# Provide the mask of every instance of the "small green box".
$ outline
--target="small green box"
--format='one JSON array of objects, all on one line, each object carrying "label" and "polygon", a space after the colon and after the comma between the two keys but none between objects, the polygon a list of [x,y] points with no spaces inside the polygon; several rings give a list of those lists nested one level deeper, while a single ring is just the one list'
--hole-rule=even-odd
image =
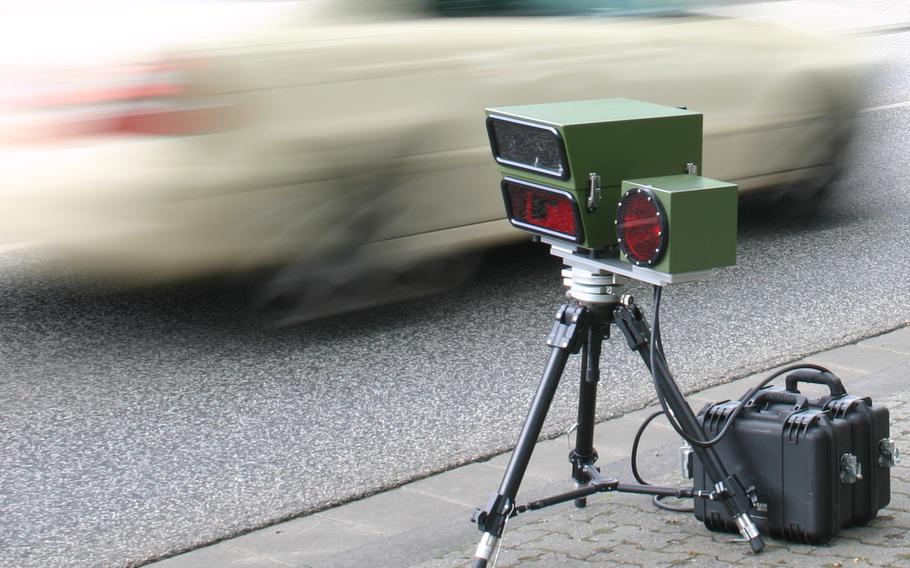
[{"label": "small green box", "polygon": [[622,181],[622,193],[639,188],[645,189],[655,196],[662,206],[668,220],[668,248],[658,263],[650,267],[656,271],[673,274],[706,270],[717,267],[735,265],[736,259],[738,189],[735,184],[694,175],[684,174]]}]

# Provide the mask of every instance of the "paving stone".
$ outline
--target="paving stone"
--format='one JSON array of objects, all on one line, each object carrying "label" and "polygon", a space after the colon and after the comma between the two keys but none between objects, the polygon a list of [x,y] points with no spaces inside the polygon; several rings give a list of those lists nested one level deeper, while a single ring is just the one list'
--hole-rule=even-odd
[{"label": "paving stone", "polygon": [[748,545],[738,539],[738,535],[721,533],[696,534],[692,533],[684,543],[668,545],[664,550],[668,552],[684,553],[691,550],[702,551],[710,551],[710,555],[719,561],[732,565],[765,566],[783,565],[797,558],[802,559],[795,565],[800,565],[809,554],[813,547],[783,542],[765,538],[766,548],[760,555],[754,555]]},{"label": "paving stone", "polygon": [[[484,463],[476,463],[421,480],[408,485],[409,490],[440,498],[458,504],[473,508],[484,505],[499,486],[503,473],[500,468]],[[546,480],[531,477],[524,480],[521,487],[525,488],[542,485]]]},{"label": "paving stone", "polygon": [[464,565],[464,561],[460,559],[455,560],[449,559],[450,560],[440,559],[434,559],[412,565],[410,568],[458,568]]},{"label": "paving stone", "polygon": [[[565,437],[539,443],[534,451],[525,476],[530,476],[545,479],[551,481],[564,481],[568,482],[571,478],[571,466],[568,460],[569,448]],[[491,459],[486,463],[491,466],[499,468],[501,477],[508,464],[512,454],[509,452]]]},{"label": "paving stone", "polygon": [[589,562],[557,553],[547,553],[537,557],[521,557],[514,561],[505,562],[501,560],[497,565],[503,568],[517,567],[526,568],[591,568],[597,565]]},{"label": "paving stone", "polygon": [[530,526],[526,529],[518,531],[512,531],[507,534],[507,541],[510,548],[516,548],[523,547],[529,543],[535,542],[547,536],[549,533],[546,526]]},{"label": "paving stone", "polygon": [[637,546],[658,551],[669,551],[675,547],[680,551],[685,552],[698,549],[691,546],[689,535],[683,532],[659,532],[646,527],[624,526],[616,528],[603,536],[604,542],[635,542]]},{"label": "paving stone", "polygon": [[896,527],[891,527],[886,523],[881,523],[871,526],[849,528],[842,531],[839,536],[839,540],[845,539],[854,540],[866,545],[880,546],[885,547],[893,547],[910,546],[910,536],[905,529]]},{"label": "paving stone", "polygon": [[910,366],[910,355],[879,348],[855,344],[846,346],[812,356],[809,360],[820,364],[824,366],[829,365],[860,372],[869,373],[899,366]]},{"label": "paving stone", "polygon": [[237,547],[207,547],[165,560],[170,568],[209,568],[213,567],[234,568],[287,568],[294,565],[283,562],[265,555],[255,554]]},{"label": "paving stone", "polygon": [[584,559],[589,557],[604,549],[609,548],[609,542],[606,546],[602,543],[588,539],[582,539],[574,538],[568,535],[557,532],[553,532],[521,547],[522,550],[531,551],[537,551],[541,553],[545,553],[549,552],[566,555],[573,558]]},{"label": "paving stone", "polygon": [[738,399],[750,389],[757,385],[769,373],[764,373],[760,376],[754,376],[741,379],[722,384],[693,394],[688,397],[689,402],[694,411],[699,412],[705,403],[711,403],[726,400],[734,400]]},{"label": "paving stone", "polygon": [[[616,455],[625,458],[630,454],[632,439],[646,417],[659,409],[650,407],[648,408],[630,413],[617,420],[609,421],[599,424],[595,431],[595,447],[605,455]],[[641,449],[647,449],[662,446],[670,443],[678,445],[678,436],[667,424],[663,419],[655,419],[641,440]]]},{"label": "paving stone", "polygon": [[342,523],[366,527],[384,535],[392,535],[407,531],[424,524],[427,518],[458,518],[469,519],[474,508],[407,488],[400,488],[325,511],[319,516]]},{"label": "paving stone", "polygon": [[[591,517],[585,520],[577,516],[573,518],[566,515],[559,515],[555,517],[549,516],[537,522],[532,525],[541,536],[558,535],[574,540],[590,539],[601,532],[601,523],[597,522],[591,522]],[[509,539],[510,546],[516,542],[515,541],[510,534]],[[542,540],[539,537],[537,541]]]},{"label": "paving stone", "polygon": [[910,548],[903,546],[870,545],[850,538],[838,538],[826,547],[820,547],[812,551],[811,556],[837,557],[843,559],[853,559],[860,558],[873,565],[887,565],[896,556],[900,554],[910,554]]},{"label": "paving stone", "polygon": [[898,330],[859,342],[858,345],[884,349],[910,355],[910,327],[905,327]]},{"label": "paving stone", "polygon": [[703,556],[693,549],[690,554],[667,553],[645,548],[632,541],[625,541],[607,550],[589,558],[592,562],[596,563],[606,559],[644,566],[666,566],[702,556],[699,560],[706,560]]},{"label": "paving stone", "polygon": [[319,559],[352,549],[372,540],[382,539],[382,533],[368,526],[338,522],[318,515],[314,515],[275,527],[242,536],[231,541],[235,548],[252,554],[266,556],[277,562],[292,566],[323,566]]}]

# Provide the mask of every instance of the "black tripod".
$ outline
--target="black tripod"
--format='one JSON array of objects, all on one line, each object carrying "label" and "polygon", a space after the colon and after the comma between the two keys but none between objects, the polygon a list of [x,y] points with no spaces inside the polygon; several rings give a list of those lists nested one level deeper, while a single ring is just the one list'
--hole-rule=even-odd
[{"label": "black tripod", "polygon": [[[483,509],[477,511],[473,519],[483,533],[472,561],[472,568],[485,568],[503,533],[507,520],[517,514],[573,500],[578,507],[584,506],[586,497],[598,492],[619,491],[664,496],[704,498],[723,502],[742,535],[756,553],[765,546],[749,513],[753,506],[750,494],[736,477],[728,473],[713,447],[697,445],[708,438],[669,372],[662,351],[651,347],[651,331],[641,312],[630,296],[616,297],[612,288],[602,287],[597,294],[587,293],[592,287],[581,287],[585,292],[579,294],[573,285],[573,297],[587,299],[560,307],[547,342],[552,350],[516,445],[498,490]],[[693,451],[715,484],[712,492],[689,489],[625,483],[603,476],[595,465],[598,456],[593,444],[596,398],[603,341],[609,338],[613,324],[621,330],[632,350],[637,351],[652,374],[659,399],[685,436],[693,441]],[[582,356],[575,449],[568,456],[578,489],[522,505],[516,505],[516,496],[569,356],[581,352]],[[587,274],[588,279],[604,277]],[[659,346],[659,336],[654,340]]]}]

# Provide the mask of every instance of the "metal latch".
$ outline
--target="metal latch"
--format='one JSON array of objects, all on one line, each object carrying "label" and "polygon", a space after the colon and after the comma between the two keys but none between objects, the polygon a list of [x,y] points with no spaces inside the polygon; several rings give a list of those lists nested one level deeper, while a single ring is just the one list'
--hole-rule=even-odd
[{"label": "metal latch", "polygon": [[602,195],[601,190],[601,176],[596,173],[589,173],[590,184],[587,202],[587,209],[592,212],[596,210],[600,204]]},{"label": "metal latch", "polygon": [[851,484],[863,479],[861,464],[855,455],[847,453],[843,455],[840,461],[840,482]]},{"label": "metal latch", "polygon": [[679,460],[680,472],[683,478],[688,479],[693,479],[694,475],[693,460],[693,449],[690,445],[686,443],[679,448]]},{"label": "metal latch", "polygon": [[886,438],[880,440],[878,444],[878,465],[882,467],[893,467],[900,462],[901,457],[900,452],[893,440]]}]

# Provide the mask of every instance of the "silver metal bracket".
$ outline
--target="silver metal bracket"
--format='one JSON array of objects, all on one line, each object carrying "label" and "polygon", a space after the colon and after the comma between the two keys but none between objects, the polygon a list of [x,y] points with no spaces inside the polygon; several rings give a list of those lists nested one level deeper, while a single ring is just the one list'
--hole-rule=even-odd
[{"label": "silver metal bracket", "polygon": [[900,452],[894,441],[889,438],[884,438],[879,441],[878,446],[878,465],[881,467],[895,467],[900,461],[901,457]]},{"label": "silver metal bracket", "polygon": [[840,481],[843,483],[852,484],[863,479],[862,470],[862,466],[858,459],[855,455],[848,453],[842,455],[840,462]]},{"label": "silver metal bracket", "polygon": [[686,167],[687,173],[690,174],[694,175],[698,175],[698,165],[692,162],[688,162]]},{"label": "silver metal bracket", "polygon": [[592,258],[579,248],[569,243],[546,237],[541,237],[541,242],[551,247],[550,253],[555,256],[560,257],[565,265],[572,268],[578,268],[594,274],[601,273],[608,273],[626,277],[652,284],[663,286],[669,284],[708,280],[714,276],[713,270],[707,270],[670,274],[657,271],[649,268],[637,266],[621,261],[617,255],[609,258]]},{"label": "silver metal bracket", "polygon": [[599,206],[602,198],[601,183],[602,179],[600,175],[596,173],[590,173],[589,176],[590,183],[587,201],[587,209],[591,212],[595,211]]}]

